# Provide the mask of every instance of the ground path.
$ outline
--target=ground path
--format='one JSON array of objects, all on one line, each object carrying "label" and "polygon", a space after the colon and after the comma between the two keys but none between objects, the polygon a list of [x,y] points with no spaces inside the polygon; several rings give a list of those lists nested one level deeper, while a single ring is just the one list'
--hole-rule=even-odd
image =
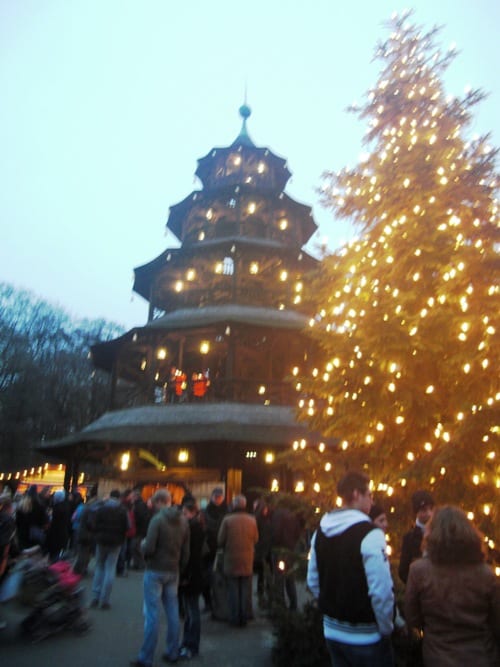
[{"label": "ground path", "polygon": [[[19,623],[30,610],[9,603],[1,609],[9,623],[7,629],[0,631],[0,663],[6,667],[127,667],[131,659],[136,658],[142,639],[143,628],[142,609],[142,573],[132,571],[128,577],[115,579],[111,600],[112,610],[88,610],[92,626],[89,632],[83,635],[77,635],[70,631],[62,632],[35,644],[20,636]],[[260,613],[254,599],[255,620],[249,622],[246,628],[230,628],[226,623],[213,620],[208,614],[202,614],[202,635],[200,655],[188,662],[184,661],[177,663],[202,667],[271,667],[271,651],[273,643],[272,627],[266,616]],[[155,667],[162,665],[161,656],[165,634],[165,627],[163,618],[159,643],[156,654]],[[90,595],[91,580],[87,578],[84,582],[87,603]]]}]

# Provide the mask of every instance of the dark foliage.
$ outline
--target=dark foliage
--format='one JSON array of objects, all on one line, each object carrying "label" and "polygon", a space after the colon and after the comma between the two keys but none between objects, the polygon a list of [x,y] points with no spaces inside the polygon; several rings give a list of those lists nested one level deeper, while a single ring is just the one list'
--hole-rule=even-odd
[{"label": "dark foliage", "polygon": [[302,611],[294,612],[284,609],[277,609],[272,617],[274,632],[276,639],[272,654],[272,660],[274,667],[329,667],[330,661],[323,635],[322,615],[315,604],[310,602],[305,604]]},{"label": "dark foliage", "polygon": [[109,378],[94,372],[89,355],[90,345],[98,341],[106,340],[123,333],[123,328],[103,320],[91,320],[75,321],[61,309],[39,299],[30,292],[19,290],[5,283],[0,283],[0,468],[4,470],[29,467],[41,462],[35,451],[36,446],[42,439],[51,440],[80,429],[101,414],[107,403]]}]

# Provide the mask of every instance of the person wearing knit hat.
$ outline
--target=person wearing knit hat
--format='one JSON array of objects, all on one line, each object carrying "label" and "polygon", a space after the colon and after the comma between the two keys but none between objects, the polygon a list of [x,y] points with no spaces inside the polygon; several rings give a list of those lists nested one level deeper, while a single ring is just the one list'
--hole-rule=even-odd
[{"label": "person wearing knit hat", "polygon": [[422,556],[421,547],[425,526],[431,517],[434,506],[434,501],[432,496],[427,490],[418,490],[413,493],[411,499],[413,511],[416,517],[415,522],[415,526],[408,532],[403,537],[398,573],[401,580],[406,583],[408,576],[411,562]]}]

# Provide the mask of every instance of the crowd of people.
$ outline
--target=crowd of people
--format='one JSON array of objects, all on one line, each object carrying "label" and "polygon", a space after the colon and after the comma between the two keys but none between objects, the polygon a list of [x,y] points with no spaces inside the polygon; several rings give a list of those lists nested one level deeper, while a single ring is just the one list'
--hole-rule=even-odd
[{"label": "crowd of people", "polygon": [[333,667],[394,666],[393,647],[395,632],[422,648],[421,665],[441,667],[473,664],[477,667],[492,667],[500,664],[500,589],[498,580],[485,560],[484,539],[461,510],[452,506],[435,507],[431,493],[421,489],[411,496],[415,524],[402,538],[398,574],[405,591],[403,600],[397,605],[386,546],[388,516],[381,505],[373,502],[369,478],[363,473],[349,472],[339,481],[337,491],[343,504],[324,515],[308,544],[305,540],[304,521],[285,503],[272,505],[266,497],[257,498],[250,512],[245,495],[237,494],[227,504],[223,487],[215,487],[204,510],[188,491],[177,506],[167,489],[159,488],[149,500],[142,497],[141,488],[112,491],[107,498],[98,498],[97,487],[90,488],[86,498],[59,490],[52,494],[32,486],[22,496],[13,498],[5,489],[0,496],[0,581],[6,576],[9,561],[18,551],[38,546],[50,562],[70,558],[74,573],[85,577],[93,557],[90,608],[110,611],[114,579],[133,569],[143,571],[144,638],[136,658],[130,662],[133,667],[152,667],[158,640],[161,606],[168,622],[163,660],[168,663],[195,658],[200,651],[202,609],[235,627],[244,628],[253,617],[252,589],[255,572],[259,607],[268,608],[277,605],[294,613],[298,608],[294,561],[297,551],[308,551],[307,584],[322,614],[325,641]]},{"label": "crowd of people", "polygon": [[411,496],[416,525],[403,536],[398,575],[405,586],[402,615],[396,602],[384,535],[388,526],[388,518],[382,507],[373,503],[369,477],[354,471],[346,474],[338,483],[337,491],[342,503],[341,507],[324,515],[312,539],[308,565],[307,582],[323,615],[323,632],[333,667],[391,667],[395,664],[392,639],[395,629],[406,636],[408,645],[421,644],[420,663],[427,667],[455,667],[468,665],[494,667],[500,664],[500,584],[492,569],[486,562],[484,539],[462,510],[453,506],[434,507],[432,495],[426,490],[418,490]]}]

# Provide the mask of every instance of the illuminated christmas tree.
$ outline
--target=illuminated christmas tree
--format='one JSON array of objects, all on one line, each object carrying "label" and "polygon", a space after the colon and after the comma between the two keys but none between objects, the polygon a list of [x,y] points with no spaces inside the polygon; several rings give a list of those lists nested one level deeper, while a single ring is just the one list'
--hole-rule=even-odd
[{"label": "illuminated christmas tree", "polygon": [[473,110],[484,95],[472,89],[461,98],[446,96],[442,76],[456,55],[454,51],[442,52],[436,44],[437,29],[426,32],[408,22],[409,15],[392,19],[390,38],[376,49],[376,57],[384,62],[379,79],[362,106],[351,110],[369,123],[366,139],[367,153],[355,168],[325,174],[321,202],[339,217],[355,222],[363,236],[326,258],[309,287],[318,314],[310,331],[324,352],[321,366],[297,372],[300,414],[316,430],[339,439],[339,451],[333,455],[295,444],[294,468],[308,469],[318,490],[338,466],[367,467],[377,489],[393,494],[419,486],[432,489],[438,503],[451,502],[464,506],[495,547],[494,523],[498,525],[500,477],[499,424],[500,375],[499,370],[499,239],[496,156],[486,137],[468,138]]}]

